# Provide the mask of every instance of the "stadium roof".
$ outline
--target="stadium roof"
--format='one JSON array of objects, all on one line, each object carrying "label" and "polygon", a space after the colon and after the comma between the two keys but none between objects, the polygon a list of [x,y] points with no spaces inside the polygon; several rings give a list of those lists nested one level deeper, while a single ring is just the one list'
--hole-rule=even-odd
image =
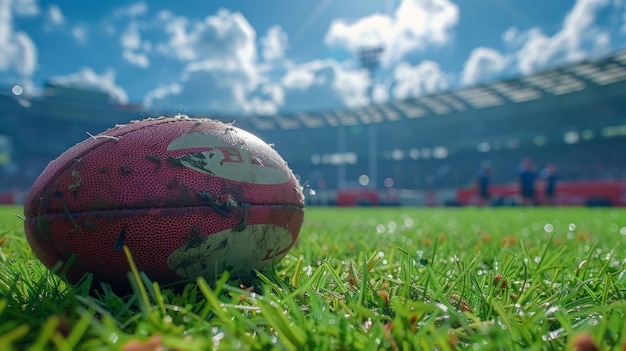
[{"label": "stadium roof", "polygon": [[498,106],[520,104],[552,97],[558,97],[586,90],[612,85],[626,80],[626,50],[603,59],[575,64],[531,75],[443,92],[427,96],[352,109],[347,109],[314,113],[301,113],[254,117],[245,120],[245,124],[250,124],[258,130],[284,130],[306,128],[316,128],[376,123],[443,115],[486,109]]}]

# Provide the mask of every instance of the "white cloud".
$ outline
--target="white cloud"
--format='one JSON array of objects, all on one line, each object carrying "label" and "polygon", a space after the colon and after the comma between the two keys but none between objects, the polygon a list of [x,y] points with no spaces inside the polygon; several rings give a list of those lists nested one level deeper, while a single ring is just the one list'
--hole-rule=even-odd
[{"label": "white cloud", "polygon": [[41,11],[37,0],[14,0],[13,7],[14,14],[18,17],[35,17],[39,15]]},{"label": "white cloud", "polygon": [[[144,20],[140,23],[145,23],[145,18],[140,18],[148,13],[148,4],[142,1],[129,4],[129,5],[118,7],[113,10],[110,15],[106,17],[101,25],[101,29],[106,33],[112,36],[118,34],[118,25],[130,19],[132,23],[137,23],[137,21]],[[127,26],[125,30],[129,30]]]},{"label": "white cloud", "polygon": [[502,34],[502,38],[509,49],[509,53],[505,54],[490,48],[478,47],[473,50],[464,65],[461,81],[464,84],[471,84],[491,78],[495,78],[500,73],[506,70],[516,70],[524,74],[530,74],[552,66],[565,64],[605,53],[610,46],[610,33],[601,29],[596,26],[596,18],[599,12],[611,5],[611,0],[577,0],[573,7],[566,16],[560,29],[551,36],[545,34],[540,27],[536,27],[523,31],[515,27],[511,27]]},{"label": "white cloud", "polygon": [[519,34],[519,30],[517,27],[513,26],[508,29],[502,34],[502,38],[507,44],[512,43],[514,42],[517,37],[518,39]]},{"label": "white cloud", "polygon": [[502,72],[507,65],[508,59],[501,53],[493,49],[485,47],[478,47],[473,49],[467,61],[465,62],[461,80],[462,83],[467,85],[476,83],[487,78],[495,77],[494,75]]},{"label": "white cloud", "polygon": [[127,27],[122,34],[120,38],[120,42],[123,48],[128,49],[138,49],[141,44],[141,38],[137,22],[132,21]]},{"label": "white cloud", "polygon": [[597,13],[610,4],[610,0],[577,0],[575,5],[565,18],[562,29],[552,36],[548,36],[538,27],[533,28],[524,33],[524,41],[517,54],[518,68],[523,74],[529,74],[550,65],[561,64],[582,59],[588,55],[591,50],[584,45],[594,44],[598,35],[603,36],[609,35],[605,32],[601,31],[595,27]]},{"label": "white cloud", "polygon": [[603,54],[605,54],[607,49],[610,48],[610,43],[611,37],[609,33],[607,32],[599,32],[599,33],[595,35],[595,38],[593,43],[593,47],[591,50],[592,54],[594,52],[599,52]]},{"label": "white cloud", "polygon": [[[286,109],[297,110],[313,110],[359,106],[369,103],[368,89],[370,82],[368,73],[332,59],[318,60],[296,65],[287,61],[277,65],[261,64],[256,51],[260,49],[265,60],[276,60],[284,56],[284,51],[287,45],[287,35],[277,26],[271,28],[265,37],[257,42],[256,32],[241,14],[222,9],[198,22],[165,10],[160,11],[157,16],[167,35],[166,41],[155,44],[156,52],[162,55],[186,63],[178,82],[180,89],[172,90],[159,89],[160,94],[147,95],[145,100],[153,105],[179,106],[186,109],[226,114],[273,114]],[[275,78],[279,71],[283,73],[281,78]]]},{"label": "white cloud", "polygon": [[287,74],[282,78],[281,83],[285,89],[285,96],[286,108],[291,111],[297,110],[301,111],[351,107],[358,107],[369,103],[368,90],[370,83],[369,74],[364,70],[356,70],[346,64],[340,63],[332,59],[316,60],[297,65],[287,65]]},{"label": "white cloud", "polygon": [[402,62],[397,65],[393,71],[394,81],[394,85],[392,91],[393,97],[400,100],[412,97],[416,97],[432,93],[443,90],[449,87],[449,80],[441,69],[438,63],[429,60],[425,60],[414,66],[406,62]]},{"label": "white cloud", "polygon": [[81,24],[74,26],[71,30],[71,34],[74,39],[81,45],[85,45],[87,43],[88,35],[88,30],[87,26],[83,24]]},{"label": "white cloud", "polygon": [[337,92],[347,107],[358,107],[370,103],[370,99],[368,95],[368,90],[371,83],[367,72],[363,70],[353,70],[343,69],[338,65],[332,68],[335,70],[335,80],[332,85],[333,90]]},{"label": "white cloud", "polygon": [[177,83],[173,83],[166,85],[162,85],[150,91],[144,96],[143,105],[147,107],[154,107],[154,101],[157,100],[163,99],[171,95],[177,95],[181,93],[183,88],[182,88],[181,84]]},{"label": "white cloud", "polygon": [[157,45],[157,50],[166,55],[184,61],[212,60],[227,61],[234,59],[240,63],[256,61],[256,32],[241,13],[220,9],[215,16],[207,16],[202,22],[191,22],[187,17],[175,16],[166,11],[161,11],[159,16],[162,20],[169,38],[168,43]]},{"label": "white cloud", "polygon": [[131,21],[120,37],[120,43],[123,49],[122,57],[132,64],[142,68],[146,68],[150,66],[150,60],[145,52],[138,52],[142,50],[149,51],[151,47],[151,43],[147,41],[142,42],[141,35],[139,31],[139,26],[137,22]]},{"label": "white cloud", "polygon": [[385,84],[383,84],[377,83],[373,85],[372,90],[372,99],[374,103],[384,103],[388,101],[389,101],[389,87]]},{"label": "white cloud", "polygon": [[7,0],[0,0],[0,71],[7,73],[9,77],[17,80],[21,80],[24,86],[31,86],[30,79],[37,67],[37,49],[33,41],[27,33],[20,31],[14,31],[11,7],[11,1]]},{"label": "white cloud", "polygon": [[273,100],[269,99],[264,99],[258,96],[254,96],[248,101],[247,105],[247,109],[254,112],[254,114],[261,115],[275,115],[278,111],[278,106]]},{"label": "white cloud", "polygon": [[153,99],[153,103],[175,105],[182,105],[186,108],[224,113],[240,113],[249,114],[276,111],[281,102],[275,88],[264,91],[263,86],[268,80],[257,60],[256,32],[241,13],[221,9],[214,15],[208,16],[201,21],[194,21],[182,16],[177,16],[166,10],[160,11],[157,16],[168,36],[167,41],[155,44],[157,53],[186,63],[180,78],[181,94],[168,94]]},{"label": "white cloud", "polygon": [[363,18],[351,24],[346,19],[337,19],[332,22],[325,38],[325,43],[330,46],[336,46],[345,48],[355,53],[362,47],[384,45],[385,51],[381,58],[382,63],[386,65],[400,61],[406,54],[415,50],[423,49],[430,45],[443,45],[451,39],[450,31],[459,22],[459,7],[450,0],[403,0],[392,16],[384,14],[374,14]]},{"label": "white cloud", "polygon": [[270,61],[279,59],[283,57],[288,45],[288,37],[287,33],[283,31],[281,27],[276,24],[268,29],[266,36],[260,40],[262,48],[262,56],[266,61]]},{"label": "white cloud", "polygon": [[46,14],[46,19],[49,24],[53,26],[60,26],[64,24],[65,22],[65,18],[59,6],[53,4],[48,7]]},{"label": "white cloud", "polygon": [[138,66],[142,68],[148,68],[150,65],[150,61],[146,54],[134,52],[130,50],[124,50],[122,54],[122,57],[129,62],[134,65]]},{"label": "white cloud", "polygon": [[96,73],[91,67],[83,67],[77,72],[62,76],[57,76],[50,79],[52,83],[64,86],[92,90],[107,93],[113,101],[120,103],[126,103],[129,101],[125,90],[115,82],[116,74],[114,70],[108,70],[101,74]]},{"label": "white cloud", "polygon": [[282,84],[285,88],[297,90],[302,90],[306,89],[312,85],[315,81],[315,75],[313,71],[305,65],[294,67],[295,68],[290,69],[282,79]]},{"label": "white cloud", "polygon": [[[282,59],[288,43],[288,37],[278,25],[270,28],[263,38],[257,41],[257,33],[243,16],[239,13],[222,9],[199,21],[163,10],[157,14],[157,26],[163,30],[166,39],[154,43],[154,53],[184,64],[182,72],[174,84],[159,87],[145,95],[144,104],[151,106],[175,106],[186,111],[206,111],[225,115],[270,114],[284,112],[356,107],[368,104],[372,101],[369,95],[371,81],[367,71],[355,68],[352,61],[340,62],[334,59],[318,60],[298,64]],[[377,87],[372,91],[378,102],[388,100],[391,81],[382,86]],[[136,37],[125,42],[128,47],[136,47],[141,40]],[[425,90],[430,82],[424,77]]]},{"label": "white cloud", "polygon": [[15,36],[16,42],[18,43],[18,47],[21,48],[21,58],[23,61],[19,63],[18,72],[24,77],[29,77],[33,74],[37,67],[37,49],[33,41],[29,36],[22,32],[18,32]]},{"label": "white cloud", "polygon": [[277,105],[281,105],[284,104],[284,90],[283,88],[280,84],[276,83],[267,83],[262,86],[261,91],[263,94],[269,96],[273,102],[274,101]]},{"label": "white cloud", "polygon": [[225,113],[250,113],[254,112],[249,100],[250,94],[259,86],[260,78],[253,65],[238,63],[234,57],[233,60],[208,60],[191,63],[186,66],[181,78],[185,93],[181,97],[182,103],[192,108],[208,109]]},{"label": "white cloud", "polygon": [[138,2],[130,5],[117,8],[113,13],[115,17],[137,17],[147,13],[148,9],[147,3],[143,2]]}]

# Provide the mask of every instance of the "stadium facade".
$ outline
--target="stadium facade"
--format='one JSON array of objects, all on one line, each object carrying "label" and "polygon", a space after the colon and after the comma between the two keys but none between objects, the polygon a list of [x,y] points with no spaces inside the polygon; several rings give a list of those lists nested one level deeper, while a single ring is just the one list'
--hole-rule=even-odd
[{"label": "stadium facade", "polygon": [[[345,195],[348,203],[386,203],[413,205],[453,203],[459,201],[459,189],[470,187],[480,165],[488,161],[494,169],[493,180],[508,194],[516,179],[516,168],[521,158],[530,156],[539,168],[550,161],[556,165],[560,181],[566,183],[610,182],[621,195],[610,201],[617,205],[626,205],[626,111],[626,51],[599,60],[579,63],[531,75],[448,91],[412,99],[367,106],[362,108],[281,115],[244,117],[230,116],[210,116],[248,129],[276,147],[305,185],[317,193],[307,200],[312,204],[332,204]],[[136,106],[111,104],[105,94],[47,85],[43,96],[28,100],[10,94],[0,95],[0,111],[3,121],[0,127],[0,189],[14,201],[29,187],[48,162],[86,136],[85,132],[97,133],[115,124],[157,115]],[[572,203],[583,203],[595,194],[582,195]],[[207,117],[206,113],[193,116]]]}]

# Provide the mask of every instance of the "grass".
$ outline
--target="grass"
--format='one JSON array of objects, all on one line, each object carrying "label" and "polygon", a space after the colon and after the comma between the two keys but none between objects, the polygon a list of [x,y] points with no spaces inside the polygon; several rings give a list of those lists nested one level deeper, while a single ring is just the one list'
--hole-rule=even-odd
[{"label": "grass", "polygon": [[263,272],[251,287],[226,279],[211,283],[201,279],[178,292],[164,289],[135,270],[133,276],[134,294],[121,297],[107,289],[91,296],[89,279],[72,288],[36,261],[25,239],[20,219],[14,216],[21,208],[0,206],[0,350],[206,350],[210,349],[293,350],[357,350],[556,349],[622,349],[626,342],[626,211],[617,209],[556,208],[478,209],[356,208],[308,208],[299,242],[274,269]]}]

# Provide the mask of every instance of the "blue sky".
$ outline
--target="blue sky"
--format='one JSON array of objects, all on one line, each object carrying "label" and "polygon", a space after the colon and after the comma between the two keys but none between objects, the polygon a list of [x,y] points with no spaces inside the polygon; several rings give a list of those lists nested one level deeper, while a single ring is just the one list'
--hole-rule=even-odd
[{"label": "blue sky", "polygon": [[[505,77],[527,74],[567,63],[600,56],[622,49],[626,39],[626,0],[462,0],[368,0],[168,1],[134,2],[130,1],[26,0],[0,0],[0,88],[9,90],[15,85],[23,86],[25,95],[38,95],[45,81],[66,85],[107,91],[116,102],[142,104],[152,110],[247,115],[284,113],[358,107],[366,104],[408,98]],[[371,76],[360,66],[356,55],[360,47],[384,46],[380,68]]]}]

